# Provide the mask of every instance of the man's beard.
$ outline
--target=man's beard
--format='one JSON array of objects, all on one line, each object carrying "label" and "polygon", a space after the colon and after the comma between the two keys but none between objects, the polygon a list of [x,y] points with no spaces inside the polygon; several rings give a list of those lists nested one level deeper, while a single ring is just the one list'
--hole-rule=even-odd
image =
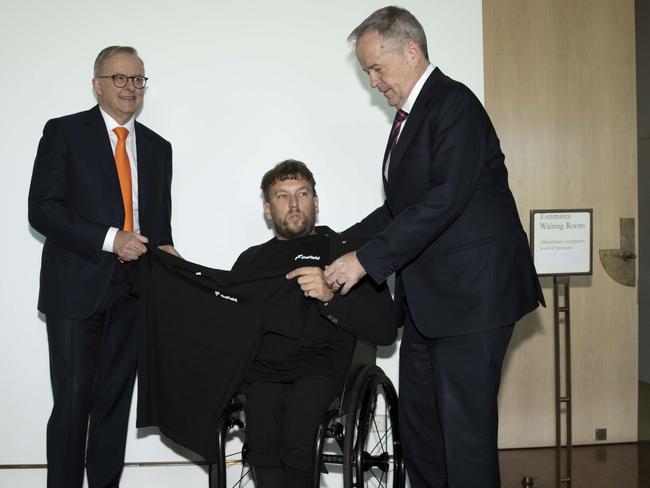
[{"label": "man's beard", "polygon": [[[313,232],[315,220],[315,215],[308,215],[302,212],[301,211],[288,213],[285,218],[281,220],[274,218],[273,219],[276,235],[281,238],[288,240],[291,240],[309,235]],[[289,221],[289,217],[297,213],[303,216],[302,220],[293,225]]]}]

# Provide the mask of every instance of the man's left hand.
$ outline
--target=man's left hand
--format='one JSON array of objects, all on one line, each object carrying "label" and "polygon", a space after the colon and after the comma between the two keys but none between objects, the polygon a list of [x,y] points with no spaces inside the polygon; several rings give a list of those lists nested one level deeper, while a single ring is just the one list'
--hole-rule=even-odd
[{"label": "man's left hand", "polygon": [[341,295],[346,295],[354,285],[355,285],[367,274],[357,257],[356,250],[343,255],[338,258],[327,267],[324,272],[327,283],[334,292],[340,290]]},{"label": "man's left hand", "polygon": [[324,302],[328,302],[333,298],[333,294],[326,282],[323,270],[318,267],[302,267],[294,270],[287,274],[285,278],[290,279],[297,278],[297,282],[300,286],[306,297],[313,298]]},{"label": "man's left hand", "polygon": [[159,249],[175,256],[182,259],[182,257],[175,248],[171,245],[162,245],[158,247]]}]

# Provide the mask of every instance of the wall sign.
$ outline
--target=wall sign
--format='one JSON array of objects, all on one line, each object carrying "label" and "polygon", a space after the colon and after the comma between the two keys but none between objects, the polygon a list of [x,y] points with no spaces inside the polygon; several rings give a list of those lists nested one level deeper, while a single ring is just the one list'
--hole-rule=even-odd
[{"label": "wall sign", "polygon": [[563,210],[549,209],[547,210],[531,210],[530,219],[531,251],[538,276],[587,275],[592,275],[592,235],[593,209],[573,209]]}]

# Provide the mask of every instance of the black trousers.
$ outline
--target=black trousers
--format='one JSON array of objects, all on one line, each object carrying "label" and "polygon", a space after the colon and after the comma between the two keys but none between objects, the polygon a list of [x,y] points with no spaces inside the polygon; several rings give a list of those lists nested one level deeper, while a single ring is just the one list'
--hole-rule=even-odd
[{"label": "black trousers", "polygon": [[313,479],[314,459],[314,444],[316,432],[331,402],[339,393],[337,383],[328,378],[317,376],[304,376],[290,383],[253,383],[248,386],[246,407],[247,435],[250,450],[249,461],[255,467],[258,484],[263,488],[309,488]]},{"label": "black trousers", "polygon": [[408,475],[413,488],[498,488],[500,484],[497,443],[498,427],[498,410],[497,401],[503,360],[513,331],[512,325],[466,335],[431,339],[422,336],[408,318],[403,335],[400,353],[399,409],[401,436]]},{"label": "black trousers", "polygon": [[128,420],[136,368],[136,341],[135,332],[136,298],[130,295],[126,283],[112,283],[100,308],[91,318],[82,320],[54,317],[46,317],[50,358],[50,371],[54,404],[47,428],[48,488],[81,488],[86,463],[89,488],[118,487],[123,467]]}]

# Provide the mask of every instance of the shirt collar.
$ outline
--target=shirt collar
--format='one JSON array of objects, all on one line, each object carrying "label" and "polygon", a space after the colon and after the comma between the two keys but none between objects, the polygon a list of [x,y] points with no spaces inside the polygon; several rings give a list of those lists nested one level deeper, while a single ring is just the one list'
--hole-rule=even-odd
[{"label": "shirt collar", "polygon": [[135,121],[133,116],[123,126],[118,123],[105,111],[100,107],[100,111],[103,118],[108,131],[112,132],[114,128],[119,127],[125,127],[129,131],[129,135],[135,135],[134,130],[134,123]]},{"label": "shirt collar", "polygon": [[408,113],[412,111],[413,106],[422,88],[429,76],[435,68],[434,64],[429,64],[423,73],[414,86],[409,95],[406,101],[402,107],[402,110]]}]

